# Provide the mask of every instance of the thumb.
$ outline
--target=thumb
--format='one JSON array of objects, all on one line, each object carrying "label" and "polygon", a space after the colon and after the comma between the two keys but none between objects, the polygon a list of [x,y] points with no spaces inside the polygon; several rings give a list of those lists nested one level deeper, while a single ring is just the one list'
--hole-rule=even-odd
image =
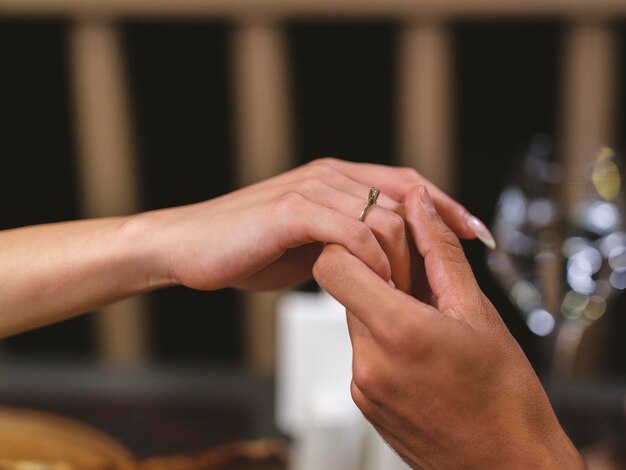
[{"label": "thumb", "polygon": [[467,317],[462,313],[475,311],[466,307],[482,305],[482,294],[458,239],[440,217],[425,186],[417,186],[408,195],[405,201],[407,223],[418,250],[424,259],[424,266],[428,282],[435,298],[436,306],[441,312],[450,314],[454,316]]}]

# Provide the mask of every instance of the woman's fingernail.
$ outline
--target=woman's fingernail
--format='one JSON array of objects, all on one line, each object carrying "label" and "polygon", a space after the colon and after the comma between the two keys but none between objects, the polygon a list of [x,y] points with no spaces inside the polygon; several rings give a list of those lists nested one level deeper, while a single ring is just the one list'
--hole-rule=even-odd
[{"label": "woman's fingernail", "polygon": [[489,230],[482,221],[475,216],[468,214],[465,217],[466,224],[475,235],[480,240],[489,248],[492,250],[496,248],[496,244],[495,240],[493,236]]},{"label": "woman's fingernail", "polygon": [[426,208],[432,212],[436,212],[434,205],[430,196],[426,188],[427,187],[422,186],[420,189],[420,198],[423,204]]},{"label": "woman's fingernail", "polygon": [[390,279],[388,282],[388,283],[391,287],[395,289],[395,287],[396,287],[394,282]]}]

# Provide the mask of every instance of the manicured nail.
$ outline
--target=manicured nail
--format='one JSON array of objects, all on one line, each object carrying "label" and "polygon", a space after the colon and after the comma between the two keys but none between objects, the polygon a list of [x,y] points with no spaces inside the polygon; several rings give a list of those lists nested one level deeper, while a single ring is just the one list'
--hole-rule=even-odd
[{"label": "manicured nail", "polygon": [[496,248],[496,243],[494,237],[482,221],[476,217],[468,213],[465,217],[465,223],[469,228],[476,236],[480,240],[490,249],[493,250]]},{"label": "manicured nail", "polygon": [[395,287],[396,287],[394,282],[390,279],[388,282],[388,283],[391,287],[395,289]]},{"label": "manicured nail", "polygon": [[427,187],[422,186],[420,189],[420,197],[422,202],[425,207],[426,208],[432,212],[436,212],[436,210],[433,203],[431,198],[426,188]]}]

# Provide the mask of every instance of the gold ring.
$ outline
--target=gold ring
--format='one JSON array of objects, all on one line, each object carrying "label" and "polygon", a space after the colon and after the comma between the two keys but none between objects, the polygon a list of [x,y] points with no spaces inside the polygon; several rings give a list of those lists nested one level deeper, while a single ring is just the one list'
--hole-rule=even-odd
[{"label": "gold ring", "polygon": [[366,203],[358,219],[359,221],[363,221],[367,211],[373,204],[375,204],[379,196],[380,192],[381,191],[377,188],[373,187],[369,190],[368,198]]}]

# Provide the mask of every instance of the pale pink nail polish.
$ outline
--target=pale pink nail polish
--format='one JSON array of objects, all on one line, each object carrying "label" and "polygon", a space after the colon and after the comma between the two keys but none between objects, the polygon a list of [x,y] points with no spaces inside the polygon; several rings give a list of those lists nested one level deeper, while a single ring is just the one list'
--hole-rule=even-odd
[{"label": "pale pink nail polish", "polygon": [[480,240],[490,249],[492,250],[496,248],[496,243],[494,237],[482,221],[475,216],[468,213],[465,217],[465,222],[468,227],[476,236]]},{"label": "pale pink nail polish", "polygon": [[433,203],[431,198],[427,190],[423,185],[420,189],[420,198],[425,208],[426,208],[432,212],[436,212],[436,210]]}]

